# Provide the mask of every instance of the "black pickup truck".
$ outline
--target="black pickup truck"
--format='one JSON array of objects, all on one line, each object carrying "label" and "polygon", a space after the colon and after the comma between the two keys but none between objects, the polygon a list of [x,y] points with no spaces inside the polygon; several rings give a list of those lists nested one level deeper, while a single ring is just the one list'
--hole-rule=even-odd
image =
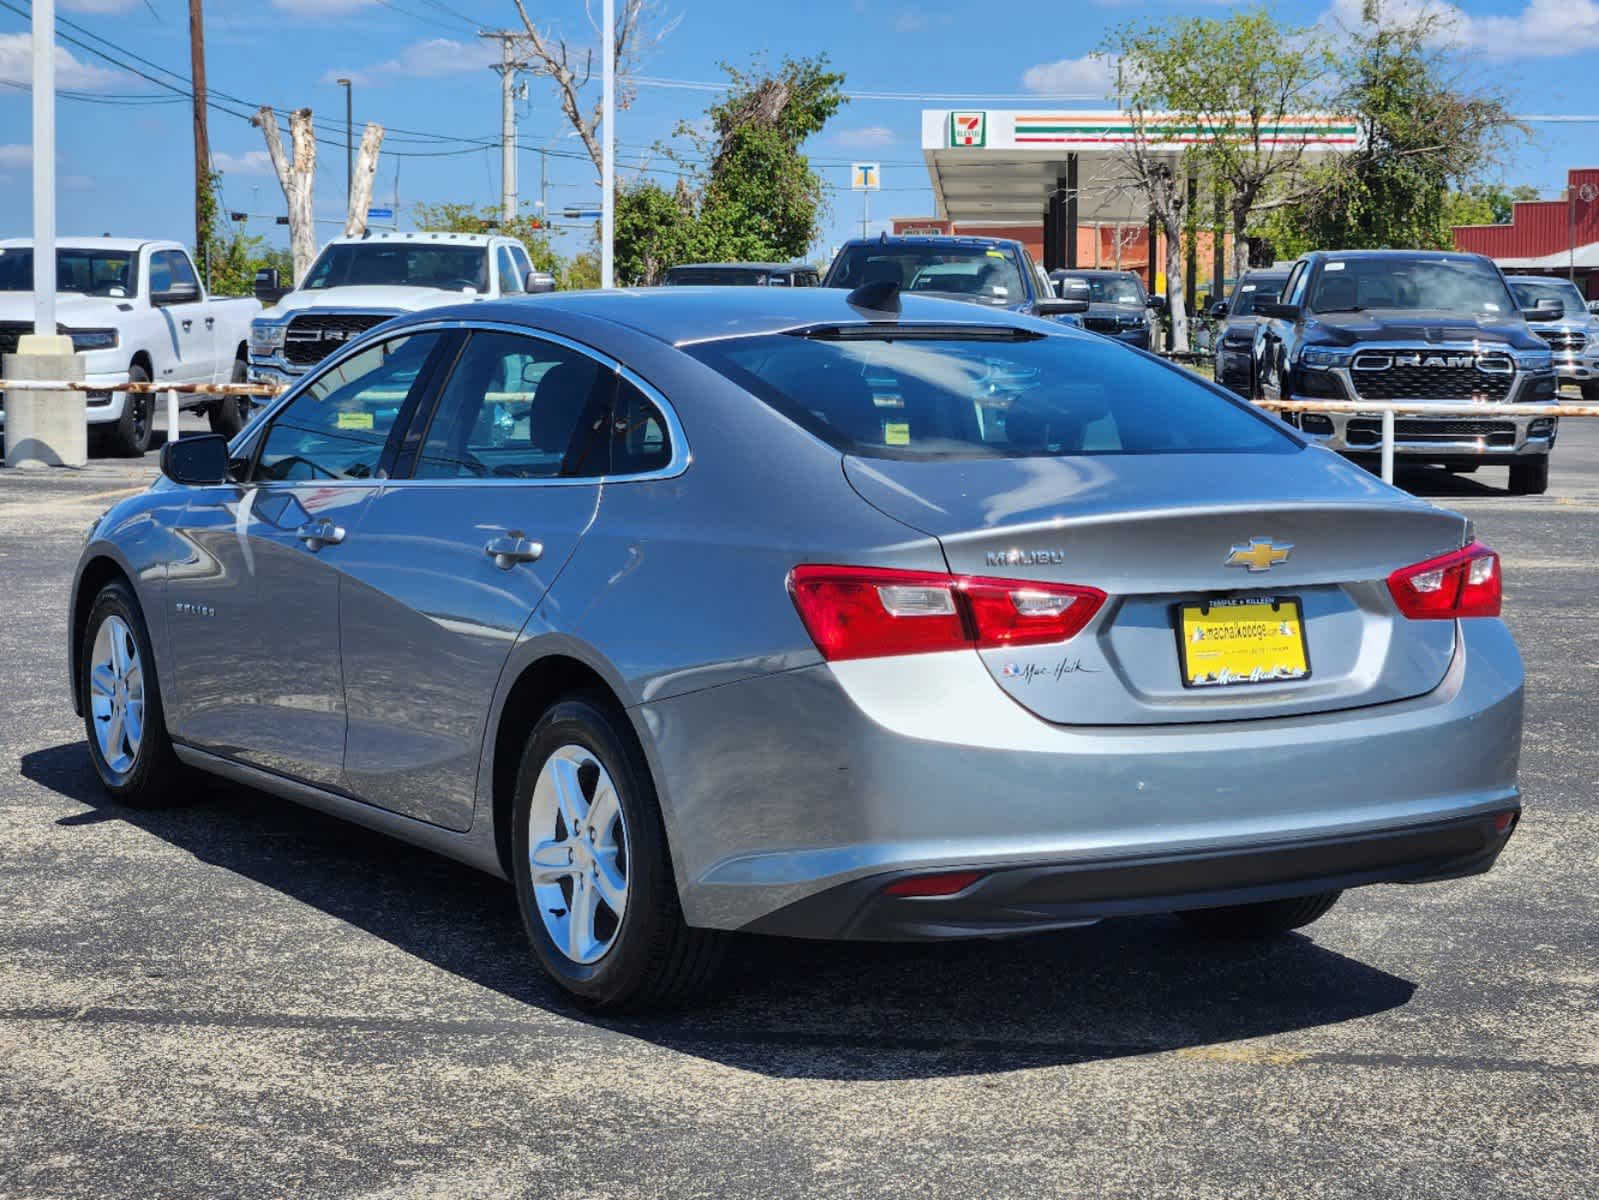
[{"label": "black pickup truck", "polygon": [[[1459,405],[1478,402],[1549,403],[1556,400],[1557,382],[1550,348],[1526,323],[1559,318],[1559,310],[1521,309],[1497,267],[1483,256],[1427,251],[1317,251],[1294,262],[1278,300],[1256,304],[1252,390],[1256,398],[1394,401]],[[1482,465],[1508,465],[1510,490],[1522,495],[1546,491],[1549,456],[1557,436],[1557,419],[1548,416],[1400,414],[1396,419],[1395,457],[1468,471]],[[1381,415],[1374,412],[1285,414],[1309,439],[1357,459],[1381,454]]]}]

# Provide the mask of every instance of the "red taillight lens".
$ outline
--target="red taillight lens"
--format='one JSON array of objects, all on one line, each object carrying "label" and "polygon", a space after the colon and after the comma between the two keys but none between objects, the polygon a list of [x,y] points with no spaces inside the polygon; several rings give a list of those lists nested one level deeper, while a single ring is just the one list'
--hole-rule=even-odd
[{"label": "red taillight lens", "polygon": [[1450,619],[1472,617],[1492,617],[1500,615],[1502,598],[1500,559],[1496,552],[1478,541],[1459,550],[1396,571],[1388,577],[1389,590],[1401,612],[1410,619]]},{"label": "red taillight lens", "polygon": [[964,890],[982,877],[982,873],[974,870],[906,877],[889,884],[882,889],[885,895],[905,897],[945,897],[954,895]]},{"label": "red taillight lens", "polygon": [[881,568],[804,565],[792,569],[787,584],[799,615],[824,658],[833,661],[931,652],[942,650],[1043,644],[1067,641],[1086,626],[1107,598],[1102,591],[1078,586],[981,578]]}]

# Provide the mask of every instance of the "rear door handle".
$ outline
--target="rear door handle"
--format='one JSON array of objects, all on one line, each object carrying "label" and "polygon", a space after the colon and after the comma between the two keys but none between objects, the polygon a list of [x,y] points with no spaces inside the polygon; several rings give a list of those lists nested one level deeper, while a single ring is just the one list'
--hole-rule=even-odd
[{"label": "rear door handle", "polygon": [[312,552],[318,551],[326,545],[342,543],[345,536],[345,529],[326,519],[305,523],[297,531],[297,535]]},{"label": "rear door handle", "polygon": [[214,316],[208,316],[204,319],[207,330],[214,328],[215,320]]},{"label": "rear door handle", "polygon": [[544,548],[542,544],[525,538],[520,531],[512,531],[490,541],[484,546],[484,552],[493,559],[496,566],[508,571],[519,563],[532,563],[542,556]]}]

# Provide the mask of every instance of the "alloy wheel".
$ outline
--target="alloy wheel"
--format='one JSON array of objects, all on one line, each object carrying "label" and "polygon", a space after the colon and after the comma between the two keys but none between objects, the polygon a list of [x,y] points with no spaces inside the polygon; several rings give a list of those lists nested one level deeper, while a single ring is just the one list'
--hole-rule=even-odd
[{"label": "alloy wheel", "polygon": [[592,964],[604,956],[616,940],[626,909],[629,891],[628,830],[614,782],[596,756],[585,747],[568,743],[548,756],[534,785],[529,815],[529,861],[535,904],[546,931],[557,949],[575,964]]},{"label": "alloy wheel", "polygon": [[137,759],[144,732],[145,698],[142,662],[132,630],[120,616],[111,615],[100,625],[94,641],[89,670],[89,702],[99,749],[107,768],[115,775],[125,775],[131,771]]}]

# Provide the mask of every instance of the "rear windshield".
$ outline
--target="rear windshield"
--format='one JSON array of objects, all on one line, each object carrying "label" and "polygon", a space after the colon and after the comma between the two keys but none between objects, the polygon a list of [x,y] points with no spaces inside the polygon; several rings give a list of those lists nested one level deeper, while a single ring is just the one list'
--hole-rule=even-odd
[{"label": "rear windshield", "polygon": [[905,291],[947,296],[999,306],[1023,304],[1027,298],[1017,261],[1008,252],[987,247],[919,246],[867,243],[845,247],[828,275],[827,287],[855,289],[865,284],[892,281]]},{"label": "rear windshield", "polygon": [[863,336],[854,328],[823,338],[783,334],[701,343],[685,350],[844,453],[903,459],[1066,456],[1168,453],[1294,453],[1301,447],[1277,421],[1219,393],[1189,375],[1107,340],[1086,336],[1041,336],[1018,341],[943,331],[937,336]]},{"label": "rear windshield", "polygon": [[726,267],[671,268],[665,276],[664,283],[669,286],[748,286],[763,285],[768,282],[768,273],[757,269]]}]

